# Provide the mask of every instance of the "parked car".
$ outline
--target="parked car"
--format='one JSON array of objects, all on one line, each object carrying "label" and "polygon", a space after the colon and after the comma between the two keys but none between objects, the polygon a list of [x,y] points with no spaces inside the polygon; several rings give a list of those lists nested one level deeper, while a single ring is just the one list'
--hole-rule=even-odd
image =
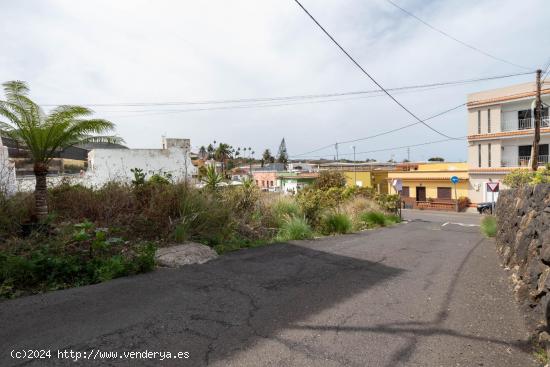
[{"label": "parked car", "polygon": [[492,214],[493,210],[493,203],[491,202],[486,202],[484,203],[479,203],[477,206],[477,211],[481,214]]}]

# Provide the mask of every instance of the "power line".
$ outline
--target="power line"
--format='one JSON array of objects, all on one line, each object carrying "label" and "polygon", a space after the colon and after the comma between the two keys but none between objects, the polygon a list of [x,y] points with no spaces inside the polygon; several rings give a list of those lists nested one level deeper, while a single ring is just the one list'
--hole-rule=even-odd
[{"label": "power line", "polygon": [[423,121],[418,117],[411,111],[402,104],[389,92],[367,72],[346,50],[326,31],[323,27],[308,11],[298,0],[294,0],[302,9],[315,23],[331,40],[359,69],[389,97],[406,112],[422,124],[438,134],[447,138],[452,139],[454,138],[443,133],[432,127],[428,124]]},{"label": "power line", "polygon": [[[100,103],[78,104],[89,107],[136,107],[159,106],[197,105],[222,104],[257,102],[270,102],[294,100],[324,98],[378,93],[383,94],[382,90],[376,89],[377,90],[356,91],[329,93],[271,97],[257,98],[227,99],[195,101],[147,102],[106,103]],[[436,87],[452,85],[457,85],[469,83],[507,78],[531,74],[531,72],[522,72],[520,73],[508,74],[485,77],[441,82],[403,86],[391,88],[387,88],[388,91],[396,91]],[[41,104],[42,107],[55,107],[63,104]]]},{"label": "power line", "polygon": [[455,37],[440,29],[439,29],[420,18],[414,14],[398,5],[390,0],[385,0],[389,3],[406,14],[414,18],[426,26],[435,31],[473,50],[493,59],[513,66],[527,70],[532,70],[530,68],[514,63],[493,55],[478,48],[458,39]]},{"label": "power line", "polygon": [[[429,145],[434,144],[451,141],[457,141],[466,139],[465,135],[464,137],[452,138],[445,139],[415,144],[395,147],[372,150],[359,152],[356,152],[356,154],[364,154],[380,152],[385,151],[397,150],[404,149],[421,146]],[[305,157],[302,159],[310,159],[310,157],[316,158],[326,156],[324,155],[317,155],[315,156]],[[346,156],[353,155],[353,153],[344,153],[339,156]]]},{"label": "power line", "polygon": [[[419,122],[413,122],[400,127],[385,131],[372,135],[360,138],[350,140],[342,141],[338,141],[337,144],[343,144],[357,142],[366,140],[385,135],[393,133],[419,124]],[[466,105],[466,102],[461,104],[453,107],[449,109],[443,111],[424,119],[426,121],[433,119],[442,115],[453,111],[457,109]],[[333,146],[333,144],[330,144],[305,153],[297,154],[292,157],[297,157],[320,151],[328,148]]]},{"label": "power line", "polygon": [[[413,122],[397,128],[381,132],[374,135],[369,136],[350,140],[336,142],[339,144],[353,143],[358,141],[365,140],[392,133],[415,125],[419,124],[419,122]],[[424,121],[427,121],[457,109],[470,103],[480,102],[478,100],[473,100],[466,103],[461,104],[433,115],[424,119]],[[334,143],[332,143],[310,151],[292,156],[293,157],[298,157],[317,152],[332,147]],[[503,96],[504,97],[508,97],[523,96],[524,93],[518,94],[517,93]],[[535,92],[534,90],[530,92]],[[542,103],[546,105],[543,101]]]}]

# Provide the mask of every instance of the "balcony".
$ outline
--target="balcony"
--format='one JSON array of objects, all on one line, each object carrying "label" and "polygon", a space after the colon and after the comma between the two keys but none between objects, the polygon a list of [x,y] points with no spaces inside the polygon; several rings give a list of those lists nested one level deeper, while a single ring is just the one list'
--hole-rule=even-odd
[{"label": "balcony", "polygon": [[[512,131],[532,129],[534,128],[534,118],[525,118],[523,119],[517,119],[505,121],[501,121],[501,131]],[[550,127],[550,116],[544,116],[541,120],[541,127],[544,128]]]},{"label": "balcony", "polygon": [[[530,165],[530,156],[519,156],[518,155],[517,160],[507,161],[502,160],[502,167],[529,167]],[[549,161],[549,155],[539,155],[538,160],[538,162],[539,166],[546,165]]]}]

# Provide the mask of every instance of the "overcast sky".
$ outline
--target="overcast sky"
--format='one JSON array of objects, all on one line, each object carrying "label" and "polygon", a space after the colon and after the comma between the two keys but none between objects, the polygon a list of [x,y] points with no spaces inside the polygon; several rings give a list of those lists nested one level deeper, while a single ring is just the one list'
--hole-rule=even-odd
[{"label": "overcast sky", "polygon": [[[292,0],[122,1],[29,0],[25,1],[0,0],[2,51],[0,55],[0,81],[20,79],[29,82],[32,97],[40,104],[101,104],[145,102],[179,102],[285,96],[368,90],[376,88],[320,31]],[[225,105],[129,106],[96,106],[96,115],[116,122],[117,132],[130,147],[155,148],[160,146],[161,136],[190,138],[193,148],[215,141],[254,148],[257,156],[266,148],[276,151],[281,138],[285,137],[290,156],[300,154],[334,142],[364,137],[412,122],[412,118],[385,96],[318,103],[304,103],[244,109],[254,103],[234,103],[240,108],[182,112],[182,110],[230,106]],[[403,13],[384,0],[302,0],[303,4],[366,69],[387,88],[522,72],[525,70],[489,58],[444,37]],[[550,0],[450,0],[446,1],[393,0],[444,31],[493,55],[535,69],[550,60]],[[534,74],[507,79],[396,94],[398,99],[420,117],[427,117],[465,102],[467,93],[533,80]],[[438,140],[442,137],[420,125],[378,138],[355,143],[357,152],[362,152]],[[410,149],[411,160],[425,160],[433,155],[460,161],[466,159],[466,141],[454,141]],[[466,109],[462,108],[429,122],[449,136],[464,136],[466,132]],[[406,148],[358,155],[358,159],[373,158],[382,160],[406,158]],[[341,144],[340,153],[351,159],[351,144]],[[310,154],[333,158],[333,148]]]}]

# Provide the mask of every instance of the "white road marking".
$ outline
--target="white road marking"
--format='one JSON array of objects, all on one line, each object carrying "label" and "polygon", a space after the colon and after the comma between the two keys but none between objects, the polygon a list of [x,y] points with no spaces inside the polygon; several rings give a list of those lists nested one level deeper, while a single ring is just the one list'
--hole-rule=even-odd
[{"label": "white road marking", "polygon": [[452,224],[457,225],[465,227],[478,227],[481,225],[475,224],[468,224],[453,222],[446,222],[442,224],[442,227],[447,226],[445,225]]}]

